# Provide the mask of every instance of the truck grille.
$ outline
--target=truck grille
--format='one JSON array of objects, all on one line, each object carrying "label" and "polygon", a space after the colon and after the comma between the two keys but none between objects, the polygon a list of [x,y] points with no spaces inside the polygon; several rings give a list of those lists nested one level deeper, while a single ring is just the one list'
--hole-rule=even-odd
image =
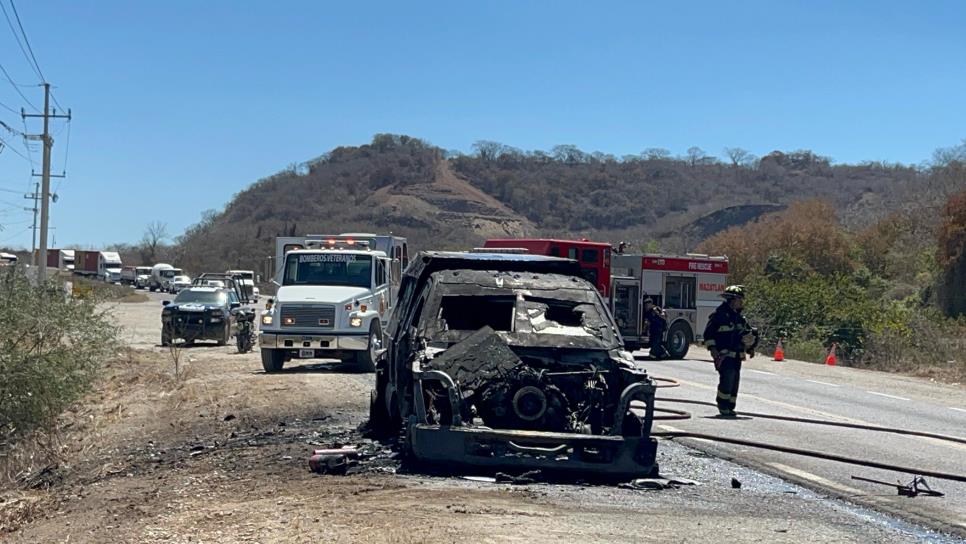
[{"label": "truck grille", "polygon": [[[324,328],[330,329],[334,327],[335,315],[335,307],[330,305],[308,304],[287,304],[282,306],[280,311],[281,315],[281,322],[282,326],[299,327]],[[289,319],[294,319],[294,323],[289,323]]]}]

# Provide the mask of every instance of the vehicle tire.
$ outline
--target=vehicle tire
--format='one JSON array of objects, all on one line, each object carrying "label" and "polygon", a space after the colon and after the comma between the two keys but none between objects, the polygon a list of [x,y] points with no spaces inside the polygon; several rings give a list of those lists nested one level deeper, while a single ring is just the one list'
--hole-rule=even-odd
[{"label": "vehicle tire", "polygon": [[149,287],[150,292],[156,292],[157,288],[153,285]]},{"label": "vehicle tire", "polygon": [[377,365],[374,389],[371,391],[370,398],[369,420],[368,425],[369,431],[373,438],[382,439],[397,435],[399,431],[398,416],[394,417],[388,403],[388,389],[389,385],[388,372],[388,366],[383,358]]},{"label": "vehicle tire", "polygon": [[382,341],[381,328],[377,321],[371,325],[367,345],[367,349],[356,353],[355,358],[354,365],[357,371],[362,372],[375,372],[376,368],[377,351],[381,348]]},{"label": "vehicle tire", "polygon": [[217,346],[223,346],[227,345],[231,338],[231,329],[230,322],[226,321],[225,327],[223,329],[221,337],[217,341]]},{"label": "vehicle tire", "polygon": [[275,373],[281,371],[284,364],[285,354],[283,350],[263,349],[261,351],[261,357],[263,368],[266,373]]},{"label": "vehicle tire", "polygon": [[639,350],[641,349],[641,345],[639,343],[633,342],[625,342],[625,349],[630,352],[634,352]]},{"label": "vehicle tire", "polygon": [[690,345],[693,341],[694,337],[691,328],[687,322],[683,321],[675,321],[668,330],[665,347],[668,353],[668,357],[672,359],[683,359],[687,355]]},{"label": "vehicle tire", "polygon": [[172,340],[171,331],[167,327],[163,327],[161,335],[161,346],[166,347],[171,346]]}]

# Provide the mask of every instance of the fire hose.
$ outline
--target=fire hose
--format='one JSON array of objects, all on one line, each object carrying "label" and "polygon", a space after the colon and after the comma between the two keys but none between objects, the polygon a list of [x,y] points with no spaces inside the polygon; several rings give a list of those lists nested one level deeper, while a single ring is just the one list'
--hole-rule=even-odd
[{"label": "fire hose", "polygon": [[[960,482],[966,482],[966,475],[956,474],[890,464],[864,459],[812,450],[748,440],[687,431],[654,431],[651,436],[668,439],[689,438],[730,444],[828,460],[842,463]],[[833,426],[927,438],[961,444],[966,444],[966,439],[959,437],[910,429],[851,423],[809,418],[749,412],[742,412],[738,414],[757,418],[771,419],[811,424]],[[692,417],[691,413],[681,410],[655,407],[654,412],[661,415],[655,415],[653,420],[686,420]],[[667,402],[717,407],[716,403],[694,400],[658,398],[654,402]],[[658,385],[659,389],[680,386],[675,380],[666,378],[651,378],[668,385]]]}]

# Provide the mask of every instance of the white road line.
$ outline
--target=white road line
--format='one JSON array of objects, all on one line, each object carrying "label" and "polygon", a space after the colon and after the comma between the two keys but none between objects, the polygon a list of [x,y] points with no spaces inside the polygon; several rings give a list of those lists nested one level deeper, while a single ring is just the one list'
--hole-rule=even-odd
[{"label": "white road line", "polygon": [[806,471],[788,466],[780,463],[772,462],[766,464],[780,471],[838,491],[847,495],[865,495],[866,493],[855,488],[832,481]]},{"label": "white road line", "polygon": [[951,410],[953,410],[966,413],[966,409],[954,407],[950,407]]},{"label": "white road line", "polygon": [[[786,408],[793,411],[829,419],[865,425],[874,425],[876,424],[863,420],[849,417],[795,405],[750,394],[740,394],[741,399],[748,399]],[[962,450],[966,450],[966,445],[955,443],[933,438],[913,436],[911,438],[937,445]],[[675,378],[681,385],[685,385],[699,389],[711,391],[715,390],[715,387],[679,378]]]},{"label": "white road line", "polygon": [[775,375],[775,373],[764,371],[757,370],[753,369],[749,369],[750,372],[752,372],[765,375]]},{"label": "white road line", "polygon": [[806,379],[805,381],[817,384],[824,385],[832,387],[840,387],[840,384],[835,384],[816,380],[812,380]]},{"label": "white road line", "polygon": [[[664,431],[673,432],[687,432],[683,430],[669,425],[664,424],[660,424],[656,426]],[[700,442],[710,443],[713,442],[706,439],[698,438],[690,438],[688,439]]]},{"label": "white road line", "polygon": [[875,395],[893,399],[905,401],[909,401],[910,399],[902,397],[886,394],[873,391],[866,391],[867,393]]}]

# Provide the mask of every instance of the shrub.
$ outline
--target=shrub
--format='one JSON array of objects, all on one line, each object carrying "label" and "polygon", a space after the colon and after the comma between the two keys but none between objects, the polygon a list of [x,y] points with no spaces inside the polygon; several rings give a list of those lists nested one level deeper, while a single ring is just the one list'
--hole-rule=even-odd
[{"label": "shrub", "polygon": [[33,287],[18,267],[0,268],[0,451],[31,431],[49,432],[54,429],[57,416],[88,391],[102,361],[113,353],[116,343],[115,327],[96,306],[96,300],[77,300],[69,298],[53,283]]}]

